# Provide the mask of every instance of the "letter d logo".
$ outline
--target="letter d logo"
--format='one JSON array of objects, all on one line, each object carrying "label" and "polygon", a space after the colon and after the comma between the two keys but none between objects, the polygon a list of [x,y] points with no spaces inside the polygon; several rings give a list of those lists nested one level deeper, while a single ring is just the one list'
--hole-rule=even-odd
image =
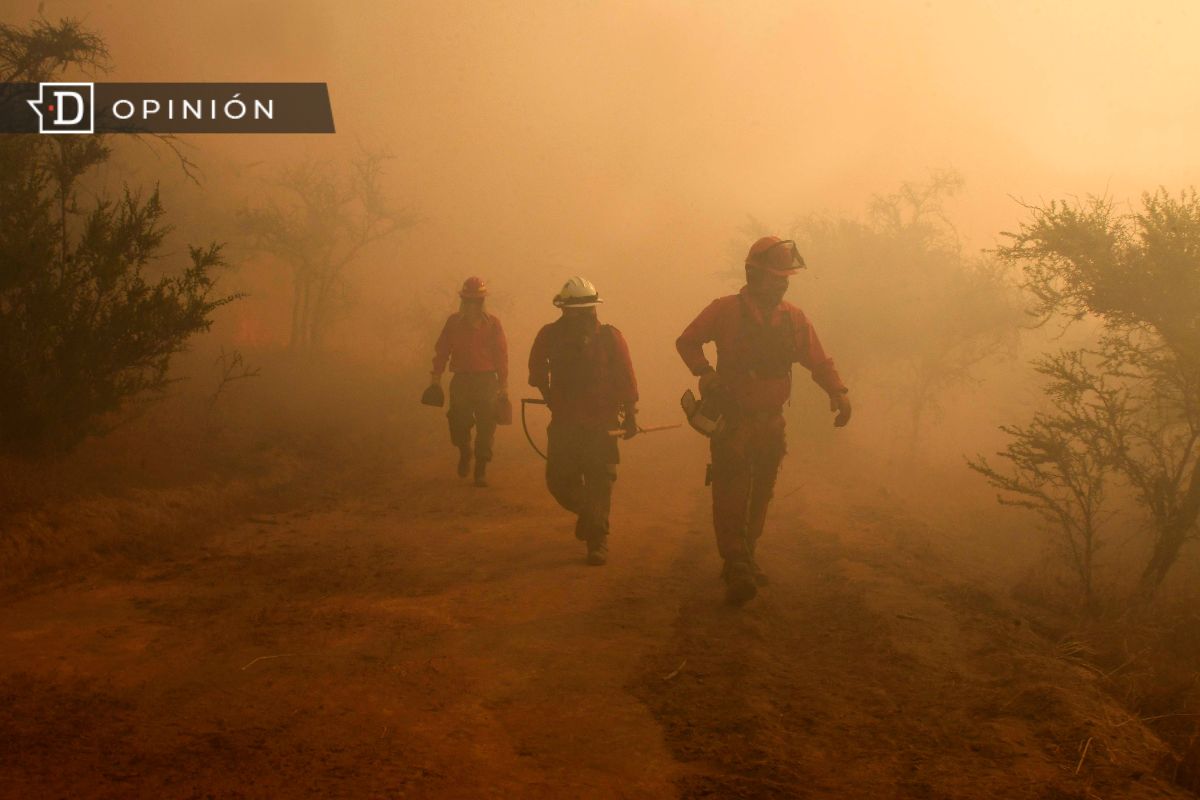
[{"label": "letter d logo", "polygon": [[39,100],[27,100],[39,118],[39,132],[50,134],[90,134],[94,132],[94,83],[39,83]]}]

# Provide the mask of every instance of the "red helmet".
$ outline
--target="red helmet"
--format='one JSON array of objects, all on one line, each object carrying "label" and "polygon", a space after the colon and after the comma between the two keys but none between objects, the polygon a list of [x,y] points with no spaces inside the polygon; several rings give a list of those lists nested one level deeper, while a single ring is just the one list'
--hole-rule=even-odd
[{"label": "red helmet", "polygon": [[483,298],[489,293],[485,282],[482,278],[476,277],[470,277],[465,280],[459,293],[459,297],[467,299],[476,298]]},{"label": "red helmet", "polygon": [[794,240],[782,240],[775,236],[764,236],[756,241],[750,248],[745,261],[745,265],[758,267],[777,275],[790,276],[806,266],[804,261],[798,252]]}]

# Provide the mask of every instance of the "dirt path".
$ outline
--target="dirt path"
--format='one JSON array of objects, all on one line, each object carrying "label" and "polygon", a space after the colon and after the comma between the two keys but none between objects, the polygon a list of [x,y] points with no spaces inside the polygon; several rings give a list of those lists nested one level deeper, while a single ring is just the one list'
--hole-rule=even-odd
[{"label": "dirt path", "polygon": [[741,613],[722,606],[703,489],[673,465],[634,457],[618,483],[611,564],[588,569],[566,519],[543,491],[536,461],[522,459],[481,491],[431,471],[429,459],[348,489],[274,501],[167,562],[127,564],[9,597],[0,624],[0,797],[818,797],[993,798],[1186,797],[1154,776],[1162,747],[1103,696],[1098,678],[982,591],[959,579],[914,522],[814,491],[781,498],[763,554],[774,584]]}]

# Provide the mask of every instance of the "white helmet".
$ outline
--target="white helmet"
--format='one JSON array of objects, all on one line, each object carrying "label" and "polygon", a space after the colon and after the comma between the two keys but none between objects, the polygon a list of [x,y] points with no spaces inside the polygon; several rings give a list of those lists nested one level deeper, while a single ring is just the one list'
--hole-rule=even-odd
[{"label": "white helmet", "polygon": [[588,307],[595,306],[603,301],[599,298],[597,290],[591,282],[581,276],[574,276],[568,280],[553,300],[554,305],[559,308],[572,307]]}]

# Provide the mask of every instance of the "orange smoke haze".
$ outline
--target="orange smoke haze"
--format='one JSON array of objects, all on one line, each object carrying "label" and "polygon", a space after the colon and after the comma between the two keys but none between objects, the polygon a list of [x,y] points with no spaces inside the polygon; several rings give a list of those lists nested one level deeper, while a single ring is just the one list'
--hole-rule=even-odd
[{"label": "orange smoke haze", "polygon": [[[388,187],[422,222],[358,266],[359,319],[384,315],[422,292],[451,304],[457,282],[470,273],[488,277],[520,362],[536,327],[554,316],[547,300],[567,276],[578,272],[594,280],[607,300],[603,315],[626,330],[643,372],[665,378],[647,387],[656,403],[671,403],[686,375],[669,343],[704,301],[732,288],[727,275],[747,237],[738,230],[751,217],[777,229],[810,212],[859,215],[870,197],[944,166],[959,170],[967,186],[948,211],[970,248],[987,247],[1021,215],[1017,202],[1093,192],[1124,199],[1161,183],[1173,189],[1195,182],[1200,105],[1187,77],[1200,70],[1200,55],[1189,39],[1200,23],[1200,8],[1185,3],[885,2],[858,3],[558,2],[182,2],[145,4],[47,0],[46,16],[77,15],[107,39],[116,67],[105,79],[135,81],[328,81],[338,130],[336,137],[192,137],[193,156],[206,174],[202,191],[166,175],[167,203],[224,212],[256,200],[272,171],[292,157],[344,160],[360,145],[389,150]],[[254,292],[255,320],[234,325],[245,343],[270,340],[263,319],[285,326],[287,283],[250,259],[235,278]],[[821,325],[823,309],[805,304],[806,283],[821,280],[822,264],[811,263],[789,294]],[[32,0],[8,7],[7,19],[21,24],[37,12]],[[196,213],[181,228],[216,237]],[[141,174],[149,180],[171,170],[160,159]]]}]

